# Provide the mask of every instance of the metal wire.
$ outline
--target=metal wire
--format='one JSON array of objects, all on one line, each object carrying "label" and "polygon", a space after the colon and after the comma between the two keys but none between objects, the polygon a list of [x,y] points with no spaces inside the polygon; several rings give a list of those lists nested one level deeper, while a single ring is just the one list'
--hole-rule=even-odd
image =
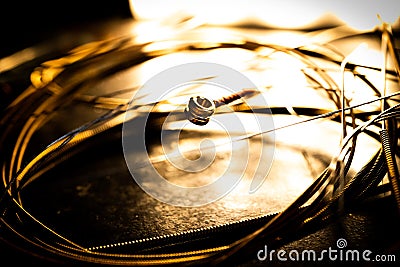
[{"label": "metal wire", "polygon": [[[87,262],[111,265],[187,265],[204,263],[219,264],[242,252],[251,250],[254,243],[260,240],[272,244],[277,240],[302,229],[307,225],[326,222],[348,206],[367,197],[378,185],[388,172],[391,184],[391,192],[397,201],[400,211],[399,180],[396,163],[397,143],[397,118],[400,114],[400,105],[389,106],[381,111],[375,110],[369,113],[358,110],[362,106],[381,101],[387,103],[400,94],[400,92],[389,94],[383,93],[374,99],[350,106],[345,97],[344,85],[341,89],[322,67],[318,66],[315,60],[323,59],[335,64],[343,72],[357,68],[365,68],[384,72],[385,85],[388,76],[395,80],[399,79],[399,69],[392,36],[386,25],[381,32],[396,64],[394,73],[378,67],[374,68],[359,65],[349,64],[344,57],[331,50],[326,54],[309,51],[304,47],[287,47],[248,40],[239,43],[231,42],[214,43],[209,45],[189,42],[164,50],[146,50],[148,44],[132,44],[130,38],[100,42],[89,52],[78,57],[74,53],[61,59],[62,64],[49,62],[46,67],[39,67],[32,74],[32,85],[5,110],[0,121],[0,148],[2,152],[2,174],[3,185],[0,202],[1,220],[0,230],[2,238],[47,256],[82,262]],[[101,252],[103,248],[117,247],[130,244],[135,242],[118,243],[92,248],[85,247],[56,232],[36,218],[25,208],[20,197],[20,192],[29,184],[73,154],[76,148],[101,134],[119,126],[124,122],[127,111],[132,112],[132,120],[140,116],[147,105],[134,106],[128,110],[129,102],[117,96],[133,89],[123,89],[111,95],[93,96],[86,94],[82,83],[122,70],[128,66],[138,65],[150,59],[173,52],[210,50],[220,48],[237,48],[255,52],[262,47],[285,53],[303,62],[307,67],[316,71],[325,85],[319,82],[319,87],[336,106],[335,110],[321,110],[315,109],[309,114],[302,114],[297,107],[279,107],[291,116],[306,116],[304,120],[230,140],[236,142],[283,129],[295,129],[299,125],[303,125],[315,120],[329,119],[335,121],[340,114],[343,131],[343,136],[337,155],[333,155],[330,164],[298,198],[284,210],[271,216],[264,224],[245,236],[231,243],[196,250],[162,253],[115,253]],[[101,106],[106,112],[102,115],[80,126],[56,139],[27,161],[26,154],[33,135],[54,116],[57,111],[74,102],[83,102],[89,105]],[[375,127],[380,121],[386,128],[377,134],[381,136],[382,146],[366,165],[348,180],[346,180],[353,156],[356,152],[357,137],[363,133],[374,137]],[[217,103],[216,107],[238,100],[233,106],[237,112],[248,112],[244,104],[240,103],[241,95],[226,96]],[[376,94],[377,90],[367,78],[354,72]],[[190,241],[191,232],[177,235]],[[173,240],[174,236],[158,237],[158,240]],[[76,72],[86,72],[88,76],[79,76]],[[168,101],[159,101],[157,105],[168,104]],[[140,242],[156,242],[155,238]],[[346,130],[350,124],[352,131]],[[365,115],[368,119],[359,119]],[[101,65],[106,61],[111,63]],[[158,161],[154,158],[152,164]]]}]

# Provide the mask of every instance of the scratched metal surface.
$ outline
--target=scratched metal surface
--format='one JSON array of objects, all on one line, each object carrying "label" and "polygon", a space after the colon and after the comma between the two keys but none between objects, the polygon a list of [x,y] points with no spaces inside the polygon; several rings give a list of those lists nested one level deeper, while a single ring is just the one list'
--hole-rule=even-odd
[{"label": "scratched metal surface", "polygon": [[[160,202],[146,194],[135,182],[131,176],[124,161],[121,144],[121,128],[117,128],[110,132],[95,138],[91,143],[82,146],[83,150],[26,186],[21,194],[21,200],[27,210],[51,229],[87,248],[95,248],[110,245],[116,245],[131,241],[210,227],[252,218],[281,211],[300,195],[320,172],[327,166],[337,149],[337,145],[340,135],[340,126],[337,122],[327,121],[315,121],[299,127],[294,131],[287,129],[276,133],[274,144],[264,144],[262,148],[268,150],[275,146],[274,160],[267,178],[260,189],[254,194],[248,193],[250,179],[243,179],[239,185],[224,198],[204,206],[187,208],[177,207]],[[66,131],[97,115],[100,110],[80,103],[74,103],[57,112],[49,123],[34,136],[28,155],[34,155],[36,150],[41,148]],[[87,92],[97,94],[104,94],[120,88],[133,87],[155,72],[151,67],[174,59],[174,54],[166,56],[143,65],[130,68],[93,84]],[[218,159],[218,165],[205,171],[198,177],[180,176],[173,172],[168,172],[162,164],[158,167],[178,183],[204,182],[201,178],[211,177],[218,172],[218,166],[226,164],[229,159],[228,155],[222,154]],[[269,92],[276,105],[287,101],[304,105],[325,106],[326,103],[313,102],[321,96],[316,94],[314,99],[288,98],[294,92],[286,91],[286,97],[278,98],[281,92],[278,88]],[[369,236],[370,232],[376,230],[375,226],[370,226],[370,216],[366,215],[355,218],[351,217],[349,226],[345,224],[344,231],[351,231],[357,227],[368,226],[356,236]],[[378,143],[368,136],[361,136],[361,141],[367,152],[361,155],[357,155],[359,162],[356,169],[368,160],[370,155],[377,150]],[[289,245],[295,247],[321,245],[327,242],[307,243],[312,236]],[[218,57],[218,52],[190,54],[192,58],[211,58]],[[279,116],[273,121],[277,125],[284,125],[297,120]],[[237,54],[237,63],[248,58],[247,52],[236,50],[231,55]],[[333,231],[329,228],[315,234],[321,240],[325,240],[327,235]],[[261,143],[255,138],[250,141],[252,146],[259,147]],[[156,154],[161,148],[156,143],[150,146]],[[196,139],[190,133],[186,133],[187,140]],[[365,239],[361,238],[356,241],[363,244]],[[250,264],[262,264],[253,260]],[[221,50],[221,54],[231,52]],[[255,75],[254,70],[248,74]]]},{"label": "scratched metal surface", "polygon": [[[251,195],[248,191],[251,180],[251,172],[257,164],[257,154],[250,155],[248,174],[235,189],[222,199],[201,207],[182,208],[169,205],[152,198],[139,188],[127,169],[122,153],[121,137],[122,133],[120,127],[109,136],[99,137],[87,150],[73,156],[61,165],[25,187],[21,196],[22,201],[30,212],[52,229],[77,243],[89,248],[125,243],[131,241],[204,228],[257,217],[281,211],[296,199],[328,165],[332,157],[337,152],[340,129],[338,122],[326,121],[316,121],[275,132],[274,143],[261,144],[257,138],[250,139],[250,146],[263,148],[266,153],[273,151],[273,162],[269,173],[261,188]],[[247,69],[245,60],[251,57],[249,51],[222,49],[220,51],[168,54],[140,65],[129,68],[86,86],[88,94],[99,95],[109,94],[122,88],[134,87],[158,71],[154,70],[178,61],[201,60],[208,58],[221,58],[225,54],[232,55],[235,59],[228,57],[226,62]],[[267,78],[261,77],[260,83],[266,80],[272,89],[266,92],[274,107],[284,102],[299,106],[313,106],[330,107],[330,103],[323,99],[322,93],[312,91],[307,88],[307,83],[298,74],[301,69],[293,68],[288,72],[283,64],[275,69],[273,61],[270,68],[272,73],[290,76],[292,84],[296,84],[297,88],[289,88],[289,83],[279,79],[269,82]],[[44,146],[65,132],[97,116],[101,111],[97,108],[77,101],[65,106],[54,115],[51,121],[34,136],[31,150],[35,151],[35,144]],[[228,154],[221,153],[209,168],[197,174],[189,174],[172,169],[164,162],[155,164],[162,175],[171,181],[182,185],[191,186],[207,183],[214,177],[218,177],[220,169],[232,161]],[[372,138],[361,136],[360,141],[365,148],[365,154],[358,155],[361,166],[377,149],[377,142]],[[282,116],[274,116],[275,127],[296,122],[302,118]],[[182,133],[182,138],[187,142],[198,143],[198,133],[188,131]],[[154,143],[149,148],[156,156],[163,152],[160,144]],[[208,137],[218,141],[220,133],[207,132]],[[292,59],[284,57],[274,59],[278,64]],[[300,95],[303,89],[308,98],[290,96]],[[233,170],[231,175],[240,175],[241,170]],[[248,75],[257,75],[257,70],[248,71]],[[126,100],[134,94],[130,93],[123,96]],[[130,138],[137,138],[135,132]],[[178,131],[171,126],[171,131]],[[85,75],[79,72],[75,75]],[[201,93],[202,88],[196,90]]]}]

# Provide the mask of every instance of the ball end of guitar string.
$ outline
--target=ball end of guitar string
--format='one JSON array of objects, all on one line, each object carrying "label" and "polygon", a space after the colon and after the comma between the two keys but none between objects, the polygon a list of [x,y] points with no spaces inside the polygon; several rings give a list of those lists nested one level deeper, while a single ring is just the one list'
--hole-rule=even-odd
[{"label": "ball end of guitar string", "polygon": [[202,125],[206,125],[209,121],[211,116],[213,115],[215,110],[215,106],[214,101],[204,97],[197,96],[195,97],[191,97],[185,110],[186,115],[188,120],[194,124],[202,126]]},{"label": "ball end of guitar string", "polygon": [[191,97],[185,111],[188,120],[194,124],[199,125],[206,125],[209,121],[210,117],[214,114],[216,108],[223,105],[226,105],[236,100],[240,99],[244,97],[250,97],[255,95],[259,93],[259,91],[252,89],[243,89],[243,90],[217,100],[211,100],[207,98],[199,96]]}]

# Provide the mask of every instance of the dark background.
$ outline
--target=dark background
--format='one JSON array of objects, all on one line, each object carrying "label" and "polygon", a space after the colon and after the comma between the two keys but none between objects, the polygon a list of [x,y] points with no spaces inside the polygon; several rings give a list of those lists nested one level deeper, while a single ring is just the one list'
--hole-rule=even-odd
[{"label": "dark background", "polygon": [[13,1],[0,1],[0,21],[1,25],[0,46],[0,58],[11,54],[25,48],[56,37],[62,32],[78,30],[107,20],[132,17],[129,7],[129,0],[110,0],[106,1],[86,0],[78,0],[42,1],[38,0],[30,1]]},{"label": "dark background", "polygon": [[76,0],[44,1],[37,0],[33,1],[0,1],[0,59],[15,55],[27,48],[33,47],[35,51],[42,53],[29,60],[29,55],[16,69],[0,72],[0,110],[4,109],[18,94],[30,84],[30,74],[35,67],[52,58],[58,58],[71,49],[82,44],[103,39],[105,34],[110,34],[105,26],[111,23],[117,26],[124,21],[134,19],[131,13],[128,0],[110,0],[106,1],[86,0]]}]

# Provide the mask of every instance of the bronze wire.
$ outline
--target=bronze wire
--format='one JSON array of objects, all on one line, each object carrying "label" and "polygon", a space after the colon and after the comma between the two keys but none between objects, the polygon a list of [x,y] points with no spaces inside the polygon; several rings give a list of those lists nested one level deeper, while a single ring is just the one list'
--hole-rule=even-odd
[{"label": "bronze wire", "polygon": [[[31,215],[22,205],[19,193],[27,183],[39,178],[42,173],[56,166],[58,161],[73,153],[73,149],[97,135],[123,123],[128,103],[121,103],[116,94],[109,96],[84,97],[78,86],[82,81],[75,77],[75,70],[85,69],[100,60],[106,60],[111,57],[121,58],[114,64],[104,69],[98,68],[84,79],[91,79],[120,70],[124,64],[136,65],[155,57],[164,55],[162,51],[143,52],[144,45],[126,45],[126,40],[118,40],[120,46],[117,50],[114,41],[113,46],[106,42],[98,44],[111,49],[103,49],[101,53],[92,52],[85,57],[73,61],[73,54],[64,58],[64,66],[55,68],[38,68],[32,75],[47,77],[44,72],[54,72],[50,79],[41,81],[28,89],[9,106],[0,121],[1,133],[0,144],[3,155],[2,175],[4,190],[1,195],[1,222],[0,229],[3,239],[10,237],[30,249],[51,257],[57,256],[78,261],[115,265],[150,265],[173,264],[186,265],[204,263],[218,264],[233,257],[240,252],[249,251],[252,247],[252,243],[262,240],[270,244],[312,223],[325,222],[338,214],[339,200],[346,200],[340,204],[345,206],[352,202],[361,200],[373,192],[385,175],[389,173],[392,194],[399,200],[398,173],[395,162],[397,138],[397,118],[400,114],[398,105],[388,106],[361,124],[355,122],[359,115],[356,111],[357,107],[376,101],[386,101],[398,95],[398,92],[390,94],[382,93],[375,99],[356,106],[345,106],[344,92],[330,80],[329,76],[312,61],[304,48],[293,48],[249,42],[241,44],[231,43],[222,43],[208,48],[202,45],[200,49],[217,49],[221,47],[236,47],[252,50],[256,47],[269,47],[297,57],[320,74],[331,87],[324,89],[337,106],[337,110],[315,115],[298,123],[288,125],[281,128],[293,127],[312,120],[325,118],[336,119],[341,113],[343,126],[347,124],[345,112],[350,116],[350,124],[354,130],[351,134],[343,134],[341,151],[332,160],[331,164],[319,175],[308,189],[286,209],[272,216],[268,222],[250,234],[230,244],[204,249],[174,253],[136,254],[100,252],[101,248],[85,248],[52,230]],[[50,144],[27,164],[22,164],[26,147],[35,131],[47,122],[59,108],[78,99],[91,105],[102,103],[108,111],[94,120],[61,137]],[[382,147],[371,159],[364,168],[347,182],[343,180],[351,164],[352,156],[355,152],[357,135],[380,122],[386,127],[380,132]],[[397,76],[386,72],[386,63],[382,68],[385,84],[388,74],[398,79],[399,68],[391,33],[385,26],[382,30],[382,39],[386,40],[383,46],[388,46],[391,57],[397,64],[395,69]],[[197,50],[194,44],[175,47],[175,51]],[[354,71],[355,67],[364,67],[351,65],[342,69]],[[37,232],[27,231],[24,225],[35,228]],[[330,55],[315,55],[330,59]],[[363,82],[370,82],[363,76]],[[244,137],[251,138],[258,134]],[[110,245],[117,247],[122,244]],[[105,244],[104,248],[111,247]],[[312,202],[307,204],[312,197]]]}]

